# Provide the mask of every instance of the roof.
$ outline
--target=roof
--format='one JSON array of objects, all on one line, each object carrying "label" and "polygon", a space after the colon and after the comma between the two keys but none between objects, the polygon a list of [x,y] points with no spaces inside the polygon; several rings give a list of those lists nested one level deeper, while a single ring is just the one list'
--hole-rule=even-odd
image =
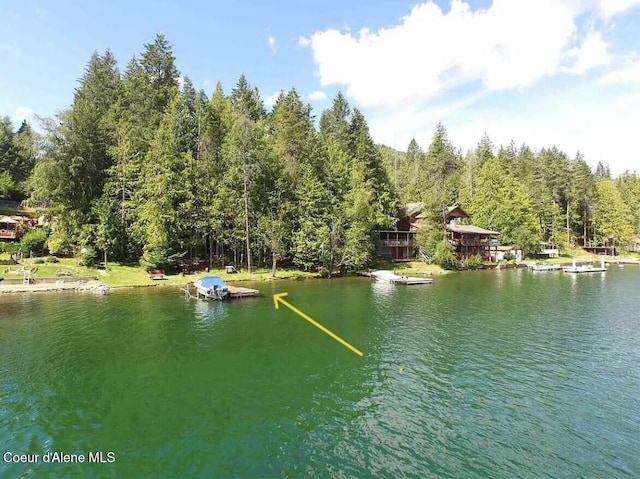
[{"label": "roof", "polygon": [[499,251],[507,251],[518,250],[519,248],[515,245],[499,245],[495,248]]},{"label": "roof", "polygon": [[499,235],[501,232],[491,230],[487,230],[473,225],[467,225],[451,224],[446,226],[448,230],[459,233],[475,234],[494,235]]},{"label": "roof", "polygon": [[220,277],[216,276],[208,276],[204,277],[199,280],[201,285],[206,288],[210,288],[215,286],[222,287],[227,286],[224,282]]},{"label": "roof", "polygon": [[7,216],[3,216],[1,217],[0,218],[0,223],[7,223],[16,224],[19,222]]},{"label": "roof", "polygon": [[459,210],[461,214],[456,215],[456,216],[469,217],[469,216],[462,208],[459,204],[455,203],[455,204],[446,208],[445,209],[445,215],[446,217],[450,217],[452,212],[453,213],[455,210]]},{"label": "roof", "polygon": [[420,213],[421,213],[424,207],[424,202],[413,202],[406,205],[404,205],[400,207],[401,213],[407,217],[409,217],[415,214]]}]

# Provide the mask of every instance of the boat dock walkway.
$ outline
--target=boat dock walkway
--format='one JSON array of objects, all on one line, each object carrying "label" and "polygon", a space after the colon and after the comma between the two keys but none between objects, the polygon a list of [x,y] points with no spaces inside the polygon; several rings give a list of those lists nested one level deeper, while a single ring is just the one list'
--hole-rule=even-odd
[{"label": "boat dock walkway", "polygon": [[249,288],[239,287],[228,285],[229,297],[232,298],[237,298],[254,297],[259,295],[259,290],[251,289]]},{"label": "boat dock walkway", "polygon": [[[259,290],[228,285],[227,286],[229,294],[228,299],[234,299],[251,297],[255,297],[259,295]],[[213,299],[211,298],[203,298],[198,294],[197,289],[194,291],[188,286],[181,289],[187,298],[192,299]]]}]

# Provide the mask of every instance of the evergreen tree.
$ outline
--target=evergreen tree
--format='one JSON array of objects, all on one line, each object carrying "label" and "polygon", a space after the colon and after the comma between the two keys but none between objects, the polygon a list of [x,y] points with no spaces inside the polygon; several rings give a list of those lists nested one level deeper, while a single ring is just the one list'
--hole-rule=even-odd
[{"label": "evergreen tree", "polygon": [[349,147],[350,139],[350,120],[352,116],[351,108],[348,102],[341,92],[338,92],[334,100],[330,109],[323,112],[320,119],[320,133],[325,137],[332,139],[346,151]]},{"label": "evergreen tree", "polygon": [[361,165],[364,172],[364,180],[374,194],[375,203],[373,211],[374,215],[372,223],[378,227],[389,227],[394,223],[395,207],[395,193],[382,163],[380,153],[371,139],[367,123],[360,110],[354,109],[349,128],[349,137],[348,152],[354,160],[356,165]]},{"label": "evergreen tree", "polygon": [[619,245],[624,245],[628,244],[634,233],[633,224],[633,217],[630,209],[624,200],[614,181],[607,178],[601,178],[597,183],[597,193],[598,199],[593,210],[593,222],[596,242],[602,244],[610,242],[614,240]]},{"label": "evergreen tree", "polygon": [[501,235],[500,239],[503,244],[515,244],[527,252],[536,251],[542,238],[540,225],[526,186],[504,173],[497,159],[493,158],[486,161],[479,173],[477,181],[477,190],[469,206],[469,210],[473,218],[474,224],[488,229],[500,231]]},{"label": "evergreen tree", "polygon": [[263,101],[261,99],[257,88],[252,88],[243,73],[240,77],[235,87],[231,93],[231,100],[235,110],[240,111],[244,111],[252,122],[256,122],[264,118],[266,114]]}]

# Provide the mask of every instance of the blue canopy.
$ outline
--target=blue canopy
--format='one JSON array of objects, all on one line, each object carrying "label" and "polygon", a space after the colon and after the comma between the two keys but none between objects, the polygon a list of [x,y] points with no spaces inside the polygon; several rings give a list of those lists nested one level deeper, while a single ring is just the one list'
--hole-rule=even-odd
[{"label": "blue canopy", "polygon": [[226,287],[226,285],[222,279],[220,277],[216,276],[207,276],[200,279],[200,283],[203,287],[207,288],[211,288],[215,286],[220,287],[218,288]]}]

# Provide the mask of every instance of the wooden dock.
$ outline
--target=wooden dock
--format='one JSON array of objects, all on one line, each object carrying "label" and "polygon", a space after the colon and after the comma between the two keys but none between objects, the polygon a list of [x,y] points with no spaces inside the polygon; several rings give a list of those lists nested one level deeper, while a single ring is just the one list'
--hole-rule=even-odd
[{"label": "wooden dock", "polygon": [[249,288],[239,287],[228,285],[229,297],[233,299],[238,298],[254,297],[259,295],[259,290],[251,289]]},{"label": "wooden dock", "polygon": [[[251,297],[255,297],[259,295],[259,290],[252,289],[248,288],[227,285],[227,287],[229,294],[226,299],[238,299]],[[180,289],[189,299],[199,299],[206,300],[215,298],[205,298],[198,294],[197,289],[193,291],[189,286]]]}]

